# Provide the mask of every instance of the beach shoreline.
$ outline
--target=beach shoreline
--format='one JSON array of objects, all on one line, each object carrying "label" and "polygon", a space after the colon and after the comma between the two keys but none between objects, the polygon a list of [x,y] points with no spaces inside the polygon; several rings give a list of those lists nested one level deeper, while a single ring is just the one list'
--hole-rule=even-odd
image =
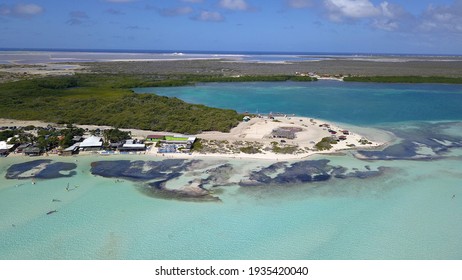
[{"label": "beach shoreline", "polygon": [[[157,158],[180,158],[184,159],[211,158],[254,159],[274,161],[304,159],[319,154],[337,154],[348,150],[367,149],[382,149],[389,143],[393,137],[383,132],[374,137],[374,133],[367,135],[348,130],[341,126],[327,121],[305,117],[293,116],[278,116],[274,117],[254,117],[246,122],[242,122],[228,133],[209,131],[194,135],[209,148],[201,151],[194,151],[187,153],[160,153],[154,144],[144,152],[135,153]],[[44,127],[50,126],[64,129],[66,125],[58,125],[53,123],[38,121],[30,121],[7,119],[0,119],[0,127],[23,127],[27,126]],[[119,129],[123,131],[130,131],[133,139],[145,140],[148,135],[157,134],[175,134],[173,133],[143,130],[137,129]],[[293,139],[275,137],[272,133],[280,128],[297,130]],[[332,144],[332,148],[327,150],[317,150],[316,144],[326,137],[337,139],[336,144]],[[113,128],[109,126],[81,125],[75,125],[88,131],[99,129],[103,130]],[[257,147],[257,151],[250,153],[242,152],[246,147]],[[344,136],[345,140],[338,140],[337,135]],[[94,154],[94,152],[82,152],[79,154]],[[281,151],[288,150],[288,152],[276,152],[276,149]],[[14,156],[19,156],[19,154],[10,154]]]}]

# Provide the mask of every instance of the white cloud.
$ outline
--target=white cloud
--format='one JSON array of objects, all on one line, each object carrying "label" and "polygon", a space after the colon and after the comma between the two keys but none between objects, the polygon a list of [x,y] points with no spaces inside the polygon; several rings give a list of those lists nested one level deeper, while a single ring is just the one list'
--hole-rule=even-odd
[{"label": "white cloud", "polygon": [[374,28],[390,31],[417,32],[433,33],[438,32],[442,33],[447,32],[462,34],[462,0],[455,0],[450,4],[432,4],[421,14],[415,16],[406,11],[402,6],[385,1],[375,4],[370,0],[323,0],[325,11],[329,20],[340,23],[343,22],[360,22],[365,23]]},{"label": "white cloud", "polygon": [[17,5],[10,7],[11,6],[4,5],[0,6],[0,15],[9,16],[25,17],[29,17],[37,15],[43,13],[44,9],[40,6],[35,4],[17,4]]},{"label": "white cloud", "polygon": [[439,31],[447,31],[451,32],[462,33],[462,0],[457,0],[450,5],[430,5],[427,9],[423,14],[420,21],[419,26],[419,30],[426,32]]},{"label": "white cloud", "polygon": [[173,8],[169,9],[169,8],[161,9],[160,8],[159,13],[164,16],[177,16],[191,14],[193,11],[194,10],[190,7],[177,7],[179,8]]},{"label": "white cloud", "polygon": [[328,13],[329,18],[333,21],[339,22],[347,20],[356,19],[368,18],[380,15],[380,9],[372,4],[369,0],[325,0],[324,3]]},{"label": "white cloud", "polygon": [[290,8],[299,9],[307,8],[313,6],[314,2],[313,0],[286,0],[286,5],[290,7]]},{"label": "white cloud", "polygon": [[380,11],[380,15],[372,19],[372,26],[376,28],[385,30],[390,31],[398,30],[399,29],[403,30],[405,29],[410,30],[415,24],[415,18],[410,14],[404,10],[401,6],[393,4],[386,2],[382,2],[379,7]]},{"label": "white cloud", "polygon": [[382,2],[380,5],[380,6],[383,16],[390,17],[394,17],[394,14],[392,10],[394,8],[387,2]]},{"label": "white cloud", "polygon": [[31,16],[35,15],[40,14],[43,12],[43,8],[42,7],[35,4],[19,4],[14,7],[14,11],[15,13],[20,15]]},{"label": "white cloud", "polygon": [[224,17],[218,12],[201,11],[200,14],[194,17],[193,18],[193,19],[201,21],[205,21],[218,22],[224,21]]},{"label": "white cloud", "polygon": [[377,18],[379,19],[374,19],[372,22],[372,26],[378,29],[386,30],[388,31],[392,31],[397,30],[400,26],[400,24],[396,21],[390,19],[384,18]]},{"label": "white cloud", "polygon": [[403,23],[410,24],[412,16],[400,6],[385,1],[375,5],[369,0],[324,0],[324,6],[328,17],[331,21],[338,22],[365,22],[375,28],[390,31],[396,30],[402,28]]},{"label": "white cloud", "polygon": [[[373,28],[389,31],[414,32],[449,32],[462,34],[462,0],[454,0],[449,4],[437,4],[429,5],[427,9],[420,15],[413,15],[407,11],[400,5],[398,0],[291,0],[284,0],[285,5],[290,8],[297,9],[312,8],[324,13],[330,21],[338,23],[357,23],[364,24]],[[236,10],[249,10],[250,8],[245,0],[220,0],[219,4],[221,8]],[[181,0],[184,1],[196,1],[194,0]],[[435,3],[439,1],[434,0]]]},{"label": "white cloud", "polygon": [[244,11],[249,9],[250,8],[248,4],[247,4],[245,0],[220,0],[219,4],[221,8],[232,10],[242,10]]}]

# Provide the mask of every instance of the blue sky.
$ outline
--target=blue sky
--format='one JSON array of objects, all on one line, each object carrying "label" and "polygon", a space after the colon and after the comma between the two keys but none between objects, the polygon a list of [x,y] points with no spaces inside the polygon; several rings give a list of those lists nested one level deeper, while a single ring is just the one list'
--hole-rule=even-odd
[{"label": "blue sky", "polygon": [[388,53],[462,54],[462,0],[387,0],[208,0],[26,0],[22,1],[0,0],[0,48],[48,48],[103,49],[250,51]]}]

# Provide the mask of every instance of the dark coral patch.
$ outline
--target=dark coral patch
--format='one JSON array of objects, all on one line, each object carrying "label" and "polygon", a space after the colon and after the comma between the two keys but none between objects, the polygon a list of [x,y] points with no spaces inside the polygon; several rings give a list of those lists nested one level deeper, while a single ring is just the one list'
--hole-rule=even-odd
[{"label": "dark coral patch", "polygon": [[331,161],[323,159],[324,160],[311,160],[301,161],[288,165],[288,163],[277,163],[251,172],[248,177],[248,180],[241,180],[239,183],[240,186],[245,187],[273,185],[282,186],[286,186],[304,183],[327,181],[333,177],[342,179],[349,178],[358,178],[363,179],[381,175],[385,170],[385,168],[380,168],[376,171],[370,170],[370,167],[363,171],[356,170],[353,172],[348,172],[348,169],[344,167],[333,166],[328,163]]},{"label": "dark coral patch", "polygon": [[7,171],[5,177],[8,179],[28,179],[32,178],[43,179],[50,179],[67,177],[71,177],[77,174],[74,170],[78,166],[74,163],[54,162],[48,159],[42,160],[37,160],[16,164],[10,166]]},{"label": "dark coral patch", "polygon": [[176,173],[185,170],[185,160],[179,159],[168,159],[161,161],[131,161],[127,160],[107,161],[99,161],[91,163],[91,173],[99,176],[111,178],[123,178],[135,181],[147,181],[157,179],[168,179],[172,173]]},{"label": "dark coral patch", "polygon": [[[389,129],[397,136],[403,140],[380,151],[358,151],[358,153],[362,159],[374,160],[430,160],[441,159],[450,149],[462,147],[462,137],[446,133],[445,130],[456,124],[457,123],[417,123],[411,128],[407,128]],[[420,151],[423,147],[426,151],[423,153]]]}]

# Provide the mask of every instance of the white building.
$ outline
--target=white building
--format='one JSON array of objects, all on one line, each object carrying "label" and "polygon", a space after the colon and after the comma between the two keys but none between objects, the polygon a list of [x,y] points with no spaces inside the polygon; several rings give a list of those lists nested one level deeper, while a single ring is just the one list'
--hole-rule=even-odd
[{"label": "white building", "polygon": [[99,150],[102,148],[103,144],[102,138],[100,137],[94,136],[90,136],[90,137],[85,139],[84,141],[80,143],[80,149],[83,151],[94,151]]}]

